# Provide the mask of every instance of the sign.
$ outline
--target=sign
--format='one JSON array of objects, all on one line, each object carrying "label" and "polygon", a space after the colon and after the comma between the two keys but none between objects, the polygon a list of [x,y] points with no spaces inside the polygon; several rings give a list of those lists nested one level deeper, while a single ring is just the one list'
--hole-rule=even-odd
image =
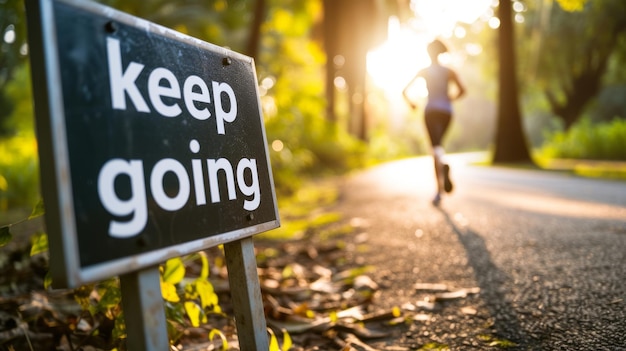
[{"label": "sign", "polygon": [[70,287],[156,265],[168,259],[247,237],[280,226],[253,62],[251,58],[97,4],[79,0],[40,1],[41,11],[29,16],[30,48],[43,188],[46,209],[53,284]]}]

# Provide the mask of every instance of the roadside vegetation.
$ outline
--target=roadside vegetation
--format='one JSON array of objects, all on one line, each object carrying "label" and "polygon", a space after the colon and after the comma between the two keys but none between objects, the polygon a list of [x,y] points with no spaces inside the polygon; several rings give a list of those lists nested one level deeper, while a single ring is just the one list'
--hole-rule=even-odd
[{"label": "roadside vegetation", "polygon": [[541,149],[543,156],[548,158],[569,159],[594,160],[605,160],[622,161],[626,160],[626,119],[616,118],[609,122],[605,122],[593,123],[589,118],[584,118],[567,131],[558,131],[550,134]]},{"label": "roadside vegetation", "polygon": [[[365,278],[368,268],[345,259],[346,238],[359,226],[329,209],[339,194],[325,180],[378,162],[428,153],[420,113],[405,112],[399,127],[383,99],[389,93],[375,87],[367,98],[373,105],[367,139],[351,133],[347,91],[337,88],[337,120],[327,119],[323,72],[328,59],[315,33],[322,10],[322,1],[299,2],[274,0],[269,1],[256,60],[268,145],[283,227],[259,236],[258,260],[265,291],[283,299],[272,304],[272,351],[290,349],[294,332],[305,330],[337,337],[338,330],[348,330],[353,334],[368,333],[354,324],[376,321],[403,324],[415,317],[396,310],[356,318],[354,308],[370,302],[375,287]],[[22,319],[10,317],[12,328],[1,329],[0,347],[7,340],[23,340],[23,350],[62,346],[73,351],[86,344],[97,348],[123,350],[124,329],[118,282],[116,278],[68,291],[49,290],[47,240],[41,218],[45,211],[39,192],[40,181],[27,52],[23,50],[25,24],[20,1],[7,1],[0,15],[4,38],[0,74],[0,289],[1,312],[20,310]],[[623,36],[612,42],[613,49],[606,58],[605,82],[590,99],[591,103],[574,116],[563,111],[572,98],[565,93],[547,97],[542,92],[554,86],[568,86],[559,79],[591,67],[573,67],[568,74],[541,74],[548,67],[558,67],[563,59],[570,63],[574,46],[536,57],[537,72],[523,84],[525,125],[536,162],[543,168],[569,170],[582,175],[626,179],[626,140],[625,65],[626,41]],[[170,260],[162,266],[162,287],[172,344],[210,343],[214,349],[228,349],[234,334],[225,277],[225,264],[220,246],[203,253]],[[485,48],[481,55],[467,56],[465,76],[467,85],[476,87],[458,107],[458,117],[446,143],[450,152],[486,150],[492,147],[494,86],[492,32],[487,29],[476,31],[464,23],[468,41],[475,41]],[[239,0],[232,6],[221,0],[209,1],[211,8],[190,17],[197,3],[173,14],[167,3],[147,0],[145,7],[112,0],[105,3],[200,38],[245,52],[252,1]],[[597,20],[614,2],[596,1],[594,5],[570,18],[556,6],[552,31],[546,34],[546,42],[553,46],[563,31],[581,21],[579,15]],[[531,4],[524,11],[529,21],[517,24],[527,33],[538,33],[545,9]],[[528,56],[537,55],[531,42],[522,41],[519,47]],[[285,324],[286,314],[302,318],[302,324]],[[582,1],[559,1],[579,11]],[[315,275],[304,276],[302,266],[304,261]],[[38,332],[55,335],[53,340],[39,338]],[[444,345],[425,345],[423,349],[443,349]],[[462,47],[461,38],[450,38],[455,45]],[[7,40],[9,32],[15,31],[17,39]],[[321,292],[309,287],[316,281]],[[297,299],[315,295],[316,299]],[[338,323],[347,319],[356,323]],[[327,272],[319,267],[333,267]]]}]

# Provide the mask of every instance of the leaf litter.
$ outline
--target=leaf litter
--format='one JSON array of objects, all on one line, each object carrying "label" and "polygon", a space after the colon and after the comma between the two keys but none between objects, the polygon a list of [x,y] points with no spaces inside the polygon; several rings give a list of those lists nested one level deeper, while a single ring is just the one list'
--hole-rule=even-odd
[{"label": "leaf litter", "polygon": [[[404,328],[413,323],[428,323],[443,304],[481,293],[479,288],[452,289],[447,284],[433,283],[414,283],[415,293],[425,298],[387,309],[377,306],[377,297],[381,288],[371,275],[378,268],[369,266],[355,258],[355,251],[364,249],[357,246],[367,241],[368,220],[357,218],[349,219],[348,230],[345,224],[334,223],[325,215],[322,224],[315,225],[313,230],[307,229],[292,240],[256,239],[258,271],[266,319],[273,343],[282,344],[281,350],[375,350],[372,341],[393,337],[395,328]],[[114,322],[103,312],[88,316],[76,300],[76,291],[44,289],[47,267],[47,255],[29,256],[37,240],[19,248],[13,245],[11,253],[0,250],[0,348],[10,350],[82,350],[99,351],[125,348],[114,343]],[[237,335],[229,298],[228,274],[224,264],[223,251],[218,248],[212,248],[206,251],[212,262],[210,280],[219,299],[223,313],[210,314],[201,326],[194,327],[189,325],[172,346],[172,350],[197,350],[238,349]],[[165,267],[168,273],[165,283],[174,284],[182,279],[173,267]],[[460,311],[466,315],[476,315],[476,308],[466,306]],[[401,346],[386,346],[385,350],[409,350]],[[93,294],[87,298],[102,298]],[[197,271],[203,270],[198,263]]]}]

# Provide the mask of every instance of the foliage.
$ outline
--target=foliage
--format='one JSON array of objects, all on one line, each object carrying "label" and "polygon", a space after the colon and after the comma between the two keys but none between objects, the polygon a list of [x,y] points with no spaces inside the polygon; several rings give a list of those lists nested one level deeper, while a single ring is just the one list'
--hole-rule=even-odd
[{"label": "foliage", "polygon": [[[623,89],[615,88],[623,85],[624,69],[623,60],[626,49],[626,11],[625,2],[618,0],[608,0],[586,1],[559,1],[561,6],[550,6],[548,2],[529,3],[522,35],[517,38],[521,56],[530,58],[521,61],[521,76],[525,77],[525,90],[539,89],[550,104],[548,109],[563,121],[566,129],[587,112],[598,120],[613,118],[615,111],[623,110],[626,106],[618,96],[623,96]],[[602,95],[603,99],[602,104],[592,104]],[[576,40],[563,40],[563,38],[576,38]],[[606,104],[610,105],[608,110]]]},{"label": "foliage", "polygon": [[505,348],[509,348],[518,346],[517,344],[509,340],[504,339],[495,337],[495,336],[487,334],[480,334],[482,335],[478,335],[478,339],[483,341],[486,343],[491,347]]},{"label": "foliage", "polygon": [[[260,54],[256,59],[257,70],[261,83],[262,104],[265,116],[267,138],[272,145],[270,156],[276,188],[280,192],[290,192],[297,188],[308,174],[339,172],[361,165],[366,146],[349,135],[341,126],[328,122],[325,117],[325,100],[323,96],[323,67],[325,60],[324,54],[318,44],[311,39],[311,32],[317,19],[321,13],[321,1],[299,2],[284,0],[274,0],[267,3],[267,16],[262,28],[262,38]],[[0,196],[0,209],[15,206],[32,204],[38,195],[38,176],[36,152],[36,143],[33,136],[33,116],[28,65],[11,66],[11,79],[3,92],[13,106],[11,116],[2,121],[2,129],[20,138],[0,139]],[[181,5],[172,6],[171,2],[156,0],[138,3],[132,3],[115,0],[104,0],[105,4],[213,43],[241,51],[245,46],[254,2],[250,0],[225,1],[221,0],[203,1],[191,1]],[[14,16],[21,21],[24,14],[18,10]]]},{"label": "foliage", "polygon": [[4,121],[11,115],[15,101],[7,95],[6,90],[7,85],[14,79],[15,69],[26,62],[26,56],[28,49],[26,42],[26,22],[24,12],[24,1],[20,0],[5,0],[0,3],[0,53],[0,93],[0,136],[5,135],[11,131],[5,130]]},{"label": "foliage", "polygon": [[562,8],[566,11],[571,12],[582,11],[585,5],[585,3],[589,0],[557,0],[557,1],[561,7]]},{"label": "foliage", "polygon": [[315,18],[321,10],[318,1],[299,4],[299,11],[295,11],[284,2],[278,6],[270,8],[267,21],[262,29],[262,50],[257,61],[257,66],[262,87],[261,98],[265,119],[268,141],[273,146],[270,154],[277,190],[290,192],[298,187],[303,174],[324,171],[342,171],[358,165],[365,147],[349,135],[338,125],[325,120],[325,103],[322,83],[324,55],[320,47],[308,38]]},{"label": "foliage", "polygon": [[32,101],[30,89],[30,73],[27,65],[23,64],[16,70],[14,79],[7,86],[5,92],[14,103],[11,115],[3,121],[2,129],[11,133],[9,137],[0,140],[0,212],[10,207],[23,206],[31,206],[39,196],[39,172],[37,154],[37,143],[34,136]]},{"label": "foliage", "polygon": [[165,0],[155,0],[136,2],[117,0],[99,0],[97,1],[119,10],[192,36],[221,46],[226,46],[236,51],[243,51],[247,37],[247,27],[251,19],[252,7],[255,3],[250,0],[190,0],[183,2],[175,3]]},{"label": "foliage", "polygon": [[0,212],[11,207],[30,205],[34,203],[39,195],[39,189],[38,185],[39,179],[36,145],[35,139],[31,137],[15,137],[1,143],[0,144]]},{"label": "foliage", "polygon": [[548,157],[559,158],[589,159],[612,160],[626,160],[626,120],[615,118],[612,122],[599,123],[593,124],[589,118],[584,118],[567,131],[558,131],[549,136],[542,149],[543,154]]},{"label": "foliage", "polygon": [[[45,213],[43,201],[41,198],[34,207],[30,215],[26,218],[24,218],[14,223],[7,224],[1,227],[0,228],[0,247],[4,246],[12,240],[12,235],[10,230],[12,226],[20,224],[41,216]],[[34,239],[34,243],[37,244],[37,248],[31,249],[31,255],[33,255],[47,250],[47,237],[44,244],[43,239],[35,240]],[[42,234],[40,233],[35,233],[34,236],[36,238]]]},{"label": "foliage", "polygon": [[268,328],[268,331],[270,335],[270,340],[269,351],[289,351],[292,346],[292,341],[290,336],[288,332],[284,329],[282,330],[283,336],[283,343],[282,347],[279,347],[278,340],[273,330]]},{"label": "foliage", "polygon": [[[218,298],[208,278],[209,264],[205,254],[200,253],[183,258],[174,258],[167,261],[161,268],[161,290],[165,305],[170,342],[174,344],[183,334],[183,330],[190,325],[196,327],[207,323],[207,315],[211,313],[221,313],[221,309],[218,303]],[[74,290],[74,298],[81,307],[94,320],[104,317],[114,323],[111,342],[116,343],[126,338],[125,327],[121,302],[121,290],[117,277],[95,283],[84,285]],[[186,265],[196,259],[200,259],[202,263],[202,274],[198,277],[187,277]],[[39,248],[33,254],[41,253],[43,242],[47,243],[45,235],[38,235]],[[211,333],[211,340],[216,333]],[[222,334],[221,339],[225,340]]]},{"label": "foliage", "polygon": [[222,348],[221,348],[223,351],[228,350],[228,343],[225,335],[218,329],[213,329],[209,334],[209,340],[211,341],[217,336],[221,339],[222,343]]},{"label": "foliage", "polygon": [[10,136],[18,135],[34,136],[34,126],[33,103],[31,90],[30,67],[26,62],[14,67],[13,77],[7,84],[4,91],[6,95],[12,102],[11,114],[5,119],[1,121],[3,130]]},{"label": "foliage", "polygon": [[[320,1],[302,2],[276,0],[271,2],[264,31],[261,53],[257,61],[258,76],[267,82],[262,88],[267,135],[270,142],[281,141],[283,148],[274,147],[270,153],[277,190],[288,192],[296,189],[304,173],[320,173],[323,169],[337,171],[358,165],[364,146],[352,138],[340,127],[327,122],[323,115],[325,106],[321,71],[325,59],[322,50],[310,38],[310,32],[316,17],[321,13]],[[28,65],[10,64],[10,79],[1,92],[11,103],[11,115],[1,120],[2,130],[11,135],[0,140],[0,203],[4,208],[33,203],[38,196],[38,174],[33,122],[32,100]],[[207,41],[241,51],[245,45],[253,0],[225,1],[191,1],[179,6],[172,6],[171,2],[155,0],[147,2],[133,3],[109,0],[106,4]],[[207,322],[207,316],[212,313],[221,313],[218,298],[209,279],[209,263],[205,255],[201,253],[187,257],[170,260],[163,265],[161,283],[170,338],[175,340],[182,335],[182,328],[189,325],[197,326]],[[118,278],[86,285],[74,290],[75,299],[83,307],[88,319],[106,318],[112,326],[111,337],[115,344],[125,337],[123,313],[120,305],[121,295]],[[47,251],[47,234],[37,232],[33,237],[31,255],[41,255]],[[199,276],[189,277],[186,267],[191,261],[200,261],[202,268]],[[10,225],[1,228],[0,241],[4,244],[12,239]],[[289,348],[290,340],[288,333],[283,333],[283,349]],[[23,13],[17,11],[19,19],[8,19],[13,23],[23,22]],[[219,337],[226,339],[218,332],[212,332],[210,338]],[[0,18],[6,20],[4,11]]]},{"label": "foliage", "polygon": [[[208,257],[203,251],[183,258],[172,258],[160,267],[161,277],[161,290],[165,305],[170,341],[174,342],[183,335],[182,330],[189,325],[197,327],[208,322],[207,315],[212,313],[221,314],[218,298],[209,279],[210,270]],[[116,343],[125,338],[125,330],[121,300],[121,292],[118,278],[111,278],[98,282],[84,285],[73,290],[75,300],[88,315],[92,319],[105,318],[113,323],[112,342]],[[15,223],[6,225],[0,228],[0,247],[8,243],[12,238],[11,227],[43,215],[45,211],[43,201],[39,200],[28,217]],[[36,231],[31,238],[30,256],[46,253],[48,249],[48,238],[46,233]],[[200,272],[197,276],[191,277],[186,268],[189,264],[200,261]],[[48,275],[44,283],[44,287],[49,288],[51,282]],[[222,334],[221,338],[225,340]]]}]

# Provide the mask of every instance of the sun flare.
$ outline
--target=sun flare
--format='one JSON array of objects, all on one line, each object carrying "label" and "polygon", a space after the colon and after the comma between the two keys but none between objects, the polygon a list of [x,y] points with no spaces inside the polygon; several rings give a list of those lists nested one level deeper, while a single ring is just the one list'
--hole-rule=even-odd
[{"label": "sun flare", "polygon": [[[367,62],[367,70],[374,84],[381,89],[388,95],[397,97],[418,71],[430,64],[430,59],[427,54],[426,47],[431,40],[437,37],[450,37],[455,36],[462,39],[465,35],[465,29],[456,25],[460,22],[465,23],[472,23],[489,11],[493,0],[411,0],[411,8],[415,15],[410,25],[404,25],[396,18],[392,17],[388,24],[388,40],[381,45],[368,53]],[[418,83],[413,89],[412,97],[422,98],[427,95],[425,86]]]},{"label": "sun flare", "polygon": [[375,85],[390,93],[395,93],[400,92],[418,70],[428,65],[430,60],[425,50],[428,41],[427,37],[401,27],[397,18],[393,18],[389,21],[388,40],[376,49],[369,52],[367,59],[367,69]]}]

